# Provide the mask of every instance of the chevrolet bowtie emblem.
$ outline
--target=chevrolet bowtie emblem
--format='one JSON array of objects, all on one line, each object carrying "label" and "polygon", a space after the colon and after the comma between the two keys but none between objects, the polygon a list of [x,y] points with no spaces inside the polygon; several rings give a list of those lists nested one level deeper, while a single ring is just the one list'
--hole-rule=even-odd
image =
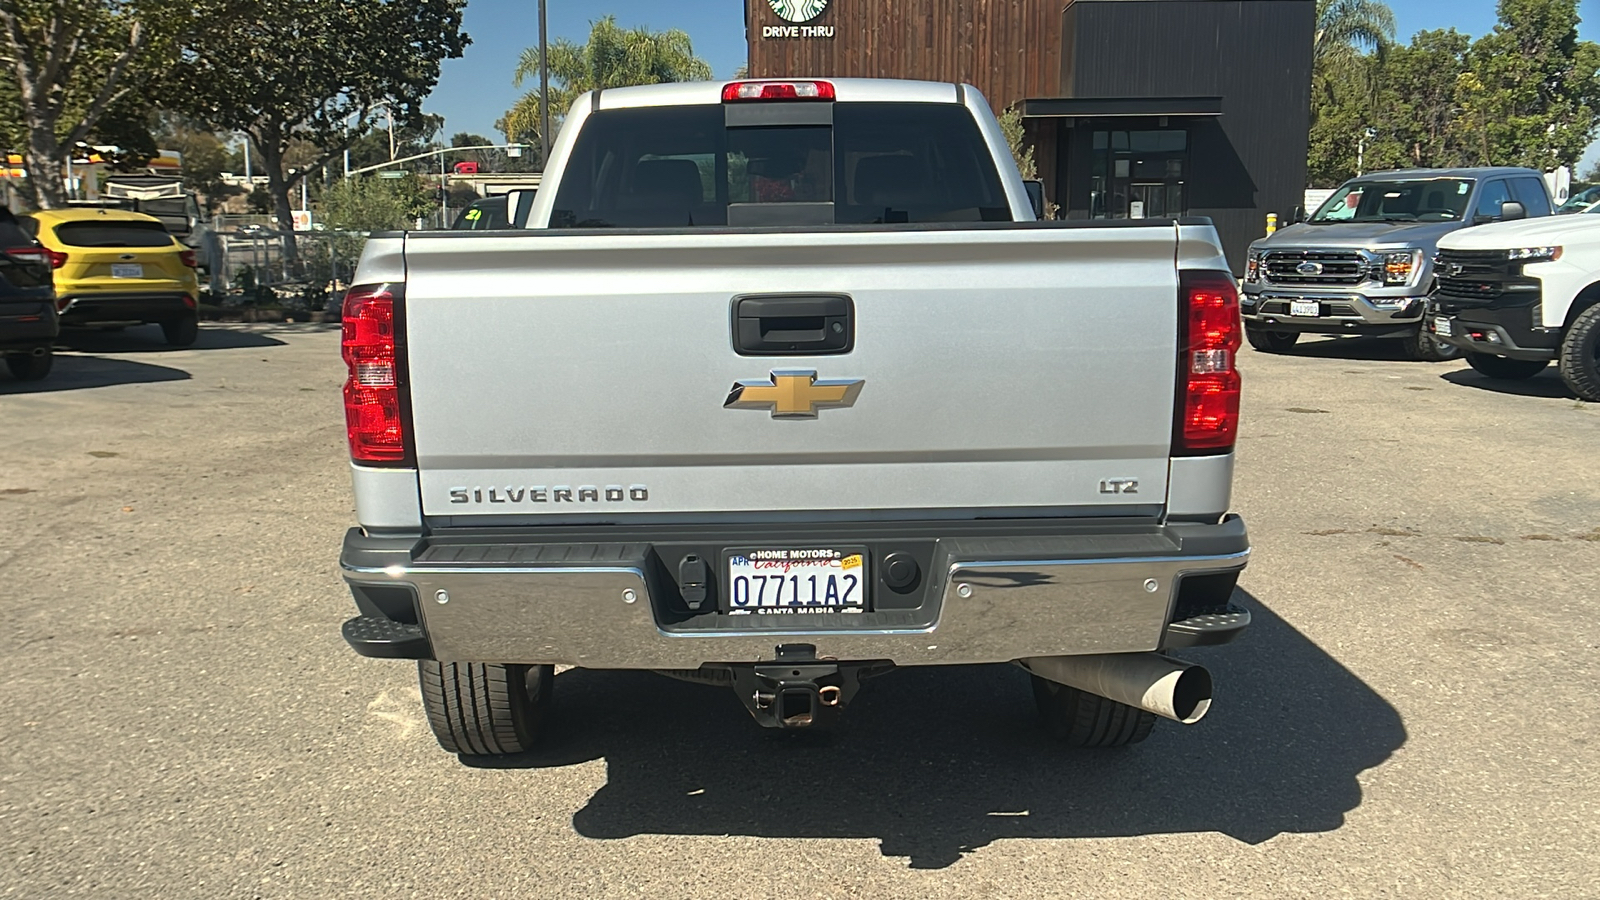
[{"label": "chevrolet bowtie emblem", "polygon": [[773,418],[816,418],[818,409],[851,407],[864,385],[864,379],[833,379],[819,380],[815,370],[777,370],[772,372],[770,381],[738,381],[732,388],[723,406],[732,409],[769,409]]}]

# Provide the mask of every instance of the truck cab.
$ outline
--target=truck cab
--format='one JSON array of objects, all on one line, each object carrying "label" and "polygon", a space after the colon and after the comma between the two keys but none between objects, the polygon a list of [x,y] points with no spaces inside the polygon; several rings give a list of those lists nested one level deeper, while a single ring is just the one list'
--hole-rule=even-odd
[{"label": "truck cab", "polygon": [[1492,168],[1420,169],[1370,173],[1343,183],[1310,217],[1253,243],[1248,252],[1241,304],[1248,340],[1257,351],[1286,352],[1302,334],[1335,334],[1402,339],[1414,359],[1435,361],[1455,357],[1459,348],[1439,340],[1421,327],[1434,275],[1432,264],[1439,240],[1447,234],[1486,223],[1552,215],[1552,204],[1541,174],[1529,168],[1496,167]]},{"label": "truck cab", "polygon": [[1428,328],[1438,339],[1464,352],[1468,364],[1484,375],[1499,380],[1522,380],[1536,376],[1554,361],[1567,384],[1580,399],[1600,403],[1600,211],[1593,207],[1586,213],[1498,224],[1450,235],[1441,240],[1435,266],[1437,281]]}]

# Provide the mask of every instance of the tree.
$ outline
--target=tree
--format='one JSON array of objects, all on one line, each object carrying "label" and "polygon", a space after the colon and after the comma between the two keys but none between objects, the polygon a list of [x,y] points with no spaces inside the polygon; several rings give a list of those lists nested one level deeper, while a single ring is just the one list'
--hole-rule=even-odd
[{"label": "tree", "polygon": [[0,3],[0,57],[6,65],[6,83],[0,93],[12,126],[4,137],[22,149],[34,203],[41,208],[62,207],[67,199],[60,175],[74,149],[102,128],[126,138],[128,127],[141,121],[145,106],[138,91],[177,56],[181,46],[201,23],[223,23],[229,0],[205,0],[180,3],[175,0],[5,0]]},{"label": "tree", "polygon": [[174,150],[182,154],[185,186],[207,196],[208,204],[215,205],[227,189],[220,176],[230,164],[230,153],[222,140],[215,134],[177,116],[163,115],[155,138],[160,147]]},{"label": "tree", "polygon": [[1308,177],[1311,185],[1331,186],[1356,173],[1355,148],[1364,129],[1372,128],[1375,136],[1366,142],[1366,168],[1424,166],[1523,165],[1544,170],[1575,164],[1600,128],[1600,45],[1577,40],[1577,0],[1499,0],[1499,22],[1493,32],[1476,40],[1453,30],[1419,32],[1407,46],[1389,46],[1367,52],[1336,53],[1318,61],[1314,72]]},{"label": "tree", "polygon": [[[630,29],[619,28],[613,15],[592,22],[588,41],[581,46],[563,38],[549,44],[550,108],[553,122],[563,115],[577,97],[590,90],[672,82],[709,80],[713,75],[708,62],[694,55],[689,35],[678,28],[656,33],[643,26]],[[528,135],[541,135],[541,108],[538,90],[525,93],[505,115],[500,126],[509,141],[516,142]],[[527,81],[538,82],[540,71],[540,54],[535,46],[522,51],[512,84],[519,88]]]},{"label": "tree", "polygon": [[1524,165],[1542,169],[1575,164],[1594,137],[1600,116],[1600,45],[1577,39],[1577,0],[1499,0],[1498,22],[1493,31],[1476,41],[1468,54],[1469,77],[1462,78],[1460,103],[1475,134],[1472,142],[1479,164]]},{"label": "tree", "polygon": [[[298,249],[292,232],[291,189],[371,129],[374,109],[382,100],[398,122],[413,126],[421,120],[421,103],[436,84],[442,59],[460,57],[470,38],[460,30],[465,0],[263,0],[252,4],[253,13],[227,29],[214,30],[175,69],[169,94],[184,113],[216,130],[248,133],[267,178],[279,229],[285,233],[285,260],[298,268]],[[317,149],[313,158],[291,169],[285,158],[297,139]]]},{"label": "tree", "polygon": [[1357,51],[1380,50],[1394,40],[1396,28],[1392,9],[1378,0],[1316,0],[1316,28],[1313,47],[1313,58],[1315,62]]}]

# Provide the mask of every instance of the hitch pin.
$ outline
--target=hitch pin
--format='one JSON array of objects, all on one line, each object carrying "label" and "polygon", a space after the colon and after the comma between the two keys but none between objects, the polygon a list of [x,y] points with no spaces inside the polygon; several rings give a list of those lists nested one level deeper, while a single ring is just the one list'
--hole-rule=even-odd
[{"label": "hitch pin", "polygon": [[834,707],[839,705],[842,692],[840,687],[831,685],[818,688],[818,697],[823,706]]}]

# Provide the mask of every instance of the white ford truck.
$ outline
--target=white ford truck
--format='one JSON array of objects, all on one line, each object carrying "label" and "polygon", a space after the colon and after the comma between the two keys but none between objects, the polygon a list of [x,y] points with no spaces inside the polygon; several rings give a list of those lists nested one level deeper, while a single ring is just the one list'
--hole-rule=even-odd
[{"label": "white ford truck", "polygon": [[1600,403],[1600,213],[1590,212],[1495,224],[1454,233],[1440,240],[1428,326],[1439,339],[1464,350],[1467,362],[1479,372],[1493,379],[1520,380],[1535,377],[1554,361],[1567,385],[1581,399]]},{"label": "white ford truck", "polygon": [[426,713],[442,746],[463,756],[521,752],[541,736],[556,666],[645,670],[730,687],[762,726],[827,728],[867,678],[907,666],[1014,663],[1029,671],[1046,728],[1070,745],[1114,746],[1143,740],[1158,717],[1193,723],[1211,704],[1210,674],[1162,651],[1231,641],[1250,621],[1232,595],[1249,550],[1243,522],[1229,511],[1240,385],[1233,363],[1242,335],[1235,285],[1208,220],[1040,222],[985,98],[969,85],[840,79],[661,85],[587,93],[570,110],[524,229],[374,235],[344,306],[345,399],[358,525],[346,535],[340,563],[360,614],[343,625],[344,638],[361,655],[418,660]]}]

